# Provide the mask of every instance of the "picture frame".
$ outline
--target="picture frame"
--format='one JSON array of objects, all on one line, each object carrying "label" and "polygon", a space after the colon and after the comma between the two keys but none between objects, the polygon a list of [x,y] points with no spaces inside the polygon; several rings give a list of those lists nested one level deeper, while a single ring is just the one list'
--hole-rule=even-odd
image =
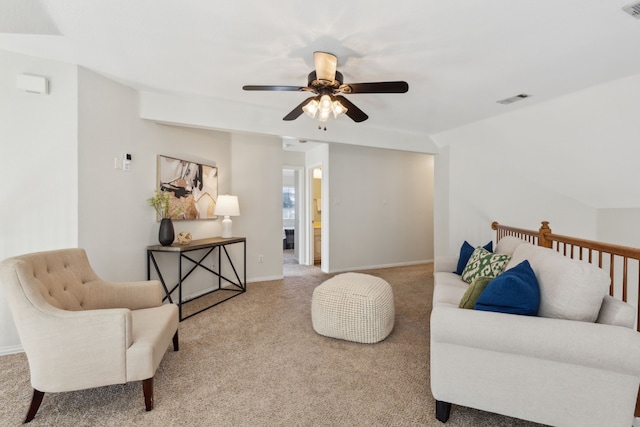
[{"label": "picture frame", "polygon": [[171,220],[199,220],[218,219],[214,213],[218,194],[218,170],[216,166],[204,164],[158,154],[157,161],[157,171],[158,191],[166,192],[171,194],[170,207],[170,212],[177,212],[171,216]]}]

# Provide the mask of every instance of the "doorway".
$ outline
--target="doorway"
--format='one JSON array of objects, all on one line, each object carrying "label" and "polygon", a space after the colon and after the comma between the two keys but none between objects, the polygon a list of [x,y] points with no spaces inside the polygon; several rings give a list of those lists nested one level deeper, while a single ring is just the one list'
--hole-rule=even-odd
[{"label": "doorway", "polygon": [[321,240],[322,232],[322,166],[317,166],[312,168],[311,179],[312,184],[311,187],[311,201],[311,220],[313,231],[312,235],[313,243],[313,260],[312,264],[315,265],[320,266],[322,262],[322,244]]},{"label": "doorway", "polygon": [[282,172],[282,224],[283,232],[282,236],[283,240],[283,263],[288,264],[298,264],[304,262],[303,256],[304,238],[301,232],[301,221],[304,217],[302,200],[304,200],[303,171],[303,167],[283,167]]}]

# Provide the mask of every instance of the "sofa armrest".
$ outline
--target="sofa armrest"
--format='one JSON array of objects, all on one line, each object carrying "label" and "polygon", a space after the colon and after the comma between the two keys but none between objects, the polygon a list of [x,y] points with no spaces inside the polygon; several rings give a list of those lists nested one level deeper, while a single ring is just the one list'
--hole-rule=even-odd
[{"label": "sofa armrest", "polygon": [[495,352],[516,354],[522,356],[578,365],[633,375],[640,377],[640,333],[624,327],[594,323],[470,310],[446,306],[435,306],[432,311],[430,328],[432,347],[441,343],[477,348]]},{"label": "sofa armrest", "polygon": [[93,282],[87,283],[86,309],[126,308],[132,310],[148,308],[159,306],[162,304],[163,290],[161,283],[156,280],[131,282],[113,283],[99,280]]},{"label": "sofa armrest", "polygon": [[131,311],[127,309],[91,310],[68,311],[50,307],[41,307],[27,318],[17,322],[23,347],[28,356],[33,387],[43,392],[59,392],[77,390],[109,384],[126,383],[126,350],[132,343],[132,322]]},{"label": "sofa armrest", "polygon": [[604,296],[598,317],[596,321],[598,323],[625,327],[633,329],[635,325],[635,321],[636,313],[635,308],[631,305],[608,295]]},{"label": "sofa armrest", "polygon": [[444,256],[436,256],[434,262],[434,272],[455,272],[457,268],[458,256],[446,255]]}]

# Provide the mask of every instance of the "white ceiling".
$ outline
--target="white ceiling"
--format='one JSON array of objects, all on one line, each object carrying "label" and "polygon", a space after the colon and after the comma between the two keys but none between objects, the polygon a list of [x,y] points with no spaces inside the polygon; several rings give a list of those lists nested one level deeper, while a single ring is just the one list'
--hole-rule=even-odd
[{"label": "white ceiling", "polygon": [[[410,84],[408,94],[351,94],[348,98],[368,114],[370,119],[357,125],[344,116],[337,120],[369,130],[400,130],[422,135],[430,135],[550,99],[597,84],[640,73],[640,57],[633,41],[640,40],[640,22],[620,9],[630,1],[608,0],[549,0],[527,1],[501,0],[363,0],[308,2],[289,0],[191,0],[179,1],[157,0],[1,0],[0,5],[0,49],[77,64],[145,91],[182,96],[201,96],[262,110],[266,120],[278,121],[309,95],[295,92],[247,92],[240,89],[246,84],[306,85],[307,74],[313,69],[313,50],[328,51],[338,56],[338,70],[343,73],[345,82],[405,80]],[[531,98],[506,107],[495,101],[522,93],[532,94]],[[308,117],[296,119],[317,126]]]}]

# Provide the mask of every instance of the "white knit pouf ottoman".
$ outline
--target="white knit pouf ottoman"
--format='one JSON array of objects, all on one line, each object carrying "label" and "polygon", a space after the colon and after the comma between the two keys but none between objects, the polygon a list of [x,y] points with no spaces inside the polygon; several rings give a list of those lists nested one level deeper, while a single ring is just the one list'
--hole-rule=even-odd
[{"label": "white knit pouf ottoman", "polygon": [[383,279],[370,275],[358,273],[345,273],[333,277],[315,288],[312,299],[312,321],[314,330],[321,335],[361,343],[376,343],[386,338],[391,332],[394,326],[395,314],[394,300],[391,286]]}]

